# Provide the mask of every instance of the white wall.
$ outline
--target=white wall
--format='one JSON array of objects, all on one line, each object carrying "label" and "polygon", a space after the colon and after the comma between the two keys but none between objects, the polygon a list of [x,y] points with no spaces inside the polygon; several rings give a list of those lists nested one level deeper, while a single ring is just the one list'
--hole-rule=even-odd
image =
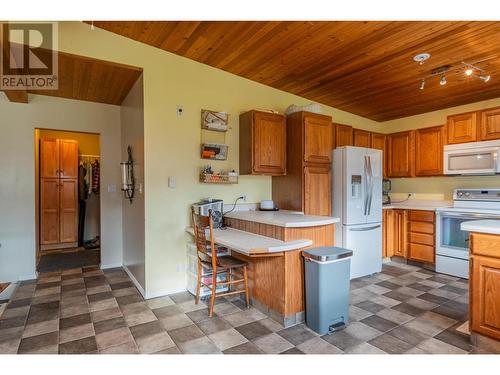
[{"label": "white wall", "polygon": [[[119,191],[120,173],[119,165],[121,152],[120,133],[120,107],[116,106],[43,96],[31,95],[29,104],[10,103],[1,92],[0,97],[0,274],[0,281],[13,281],[35,277],[35,155],[34,142],[35,128],[44,128],[99,133],[101,137],[101,197],[102,249],[101,262],[103,267],[122,265],[122,206],[121,195]],[[117,184],[117,193],[107,193],[107,186],[111,184]]]},{"label": "white wall", "polygon": [[[138,283],[144,295],[146,290],[145,279],[145,225],[144,202],[144,117],[143,94],[143,77],[141,75],[123,102],[121,108],[121,152],[123,161],[128,159],[127,148],[129,144],[132,148],[132,155],[134,163],[134,173],[136,189],[132,204],[127,200],[123,200],[122,207],[123,229],[123,264],[131,275]],[[141,184],[142,186],[142,192],[138,191]]]}]

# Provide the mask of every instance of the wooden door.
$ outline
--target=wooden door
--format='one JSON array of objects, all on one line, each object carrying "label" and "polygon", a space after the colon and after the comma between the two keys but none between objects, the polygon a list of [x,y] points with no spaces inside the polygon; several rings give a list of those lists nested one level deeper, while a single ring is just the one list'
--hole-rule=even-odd
[{"label": "wooden door", "polygon": [[382,244],[382,251],[383,257],[392,257],[394,254],[394,240],[395,242],[394,233],[394,214],[392,209],[383,209],[382,224],[383,233]]},{"label": "wooden door", "polygon": [[386,178],[387,177],[386,156],[387,153],[386,148],[386,136],[383,134],[375,133],[371,133],[371,148],[382,150],[382,159],[383,173],[383,177]]},{"label": "wooden door", "polygon": [[479,140],[489,140],[500,139],[500,107],[481,111]]},{"label": "wooden door", "polygon": [[304,116],[304,161],[314,163],[331,163],[332,151],[333,146],[332,141],[332,125],[330,117],[319,115],[315,115],[307,112]]},{"label": "wooden door", "polygon": [[286,172],[286,129],[284,116],[275,114],[260,112],[254,112],[253,134],[254,172],[257,173],[272,175],[284,175]]},{"label": "wooden door", "polygon": [[406,258],[407,256],[407,243],[408,245],[407,236],[407,230],[408,216],[406,210],[401,210],[397,209],[393,210],[394,220],[394,250],[393,252],[395,256]]},{"label": "wooden door", "polygon": [[372,147],[371,144],[371,132],[359,129],[354,129],[353,132],[353,142],[354,146],[360,147],[364,147],[368,148]]},{"label": "wooden door", "polygon": [[77,225],[78,221],[78,179],[61,179],[59,185],[60,195],[59,211],[60,239],[60,243],[78,242],[78,229]]},{"label": "wooden door", "polygon": [[54,179],[40,179],[40,245],[47,245],[59,243],[60,234],[59,219],[59,179]]},{"label": "wooden door", "polygon": [[306,166],[304,169],[304,178],[303,201],[304,213],[310,215],[320,215],[331,216],[331,166]]},{"label": "wooden door", "polygon": [[470,277],[471,299],[470,304],[471,314],[470,318],[471,324],[471,330],[500,340],[500,259],[481,256],[471,256],[470,261]]},{"label": "wooden door", "polygon": [[471,113],[457,114],[459,115],[448,116],[447,121],[446,129],[447,137],[447,144],[453,144],[471,142],[477,141],[477,116],[476,112],[469,112]]},{"label": "wooden door", "polygon": [[353,130],[352,126],[336,123],[338,124],[333,124],[335,133],[335,148],[345,146],[352,146],[353,144]]},{"label": "wooden door", "polygon": [[436,126],[432,127],[419,129],[415,130],[415,176],[437,176],[443,174],[443,148],[444,126]]},{"label": "wooden door", "polygon": [[40,178],[59,178],[59,142],[57,139],[41,138],[39,146],[39,164]]},{"label": "wooden door", "polygon": [[75,140],[71,140],[59,139],[59,160],[60,178],[71,179],[78,178],[78,142]]},{"label": "wooden door", "polygon": [[394,133],[387,136],[387,173],[388,177],[412,177],[414,174],[414,131],[406,131],[404,132]]}]

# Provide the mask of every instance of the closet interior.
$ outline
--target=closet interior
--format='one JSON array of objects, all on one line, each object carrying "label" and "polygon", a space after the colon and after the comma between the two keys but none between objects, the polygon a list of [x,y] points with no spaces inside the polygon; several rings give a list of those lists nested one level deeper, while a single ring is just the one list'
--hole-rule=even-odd
[{"label": "closet interior", "polygon": [[100,264],[100,143],[98,134],[83,133],[53,130],[37,129],[35,133],[36,163],[37,230],[37,267],[39,271],[50,271]]}]

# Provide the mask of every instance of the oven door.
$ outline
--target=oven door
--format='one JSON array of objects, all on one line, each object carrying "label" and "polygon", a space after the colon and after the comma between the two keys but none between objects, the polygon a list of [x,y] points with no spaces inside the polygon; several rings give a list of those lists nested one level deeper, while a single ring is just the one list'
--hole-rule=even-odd
[{"label": "oven door", "polygon": [[442,211],[437,213],[436,254],[454,258],[468,260],[469,258],[469,233],[460,229],[461,223],[467,221],[490,219],[499,219],[500,216],[485,214],[480,214]]}]

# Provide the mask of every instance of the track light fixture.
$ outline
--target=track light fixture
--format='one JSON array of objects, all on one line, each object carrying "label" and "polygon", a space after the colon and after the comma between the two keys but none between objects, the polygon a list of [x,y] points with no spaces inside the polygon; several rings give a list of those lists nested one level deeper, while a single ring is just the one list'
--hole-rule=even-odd
[{"label": "track light fixture", "polygon": [[425,86],[425,79],[422,79],[420,86],[420,90],[424,90]]},{"label": "track light fixture", "polygon": [[491,78],[490,75],[480,75],[479,78],[480,79],[484,81],[484,82],[488,82],[490,79]]},{"label": "track light fixture", "polygon": [[447,81],[445,76],[444,73],[441,77],[440,82],[439,82],[441,86],[443,86],[447,84]]},{"label": "track light fixture", "polygon": [[471,67],[467,67],[465,71],[465,75],[467,76],[471,76],[473,73],[473,69]]}]

